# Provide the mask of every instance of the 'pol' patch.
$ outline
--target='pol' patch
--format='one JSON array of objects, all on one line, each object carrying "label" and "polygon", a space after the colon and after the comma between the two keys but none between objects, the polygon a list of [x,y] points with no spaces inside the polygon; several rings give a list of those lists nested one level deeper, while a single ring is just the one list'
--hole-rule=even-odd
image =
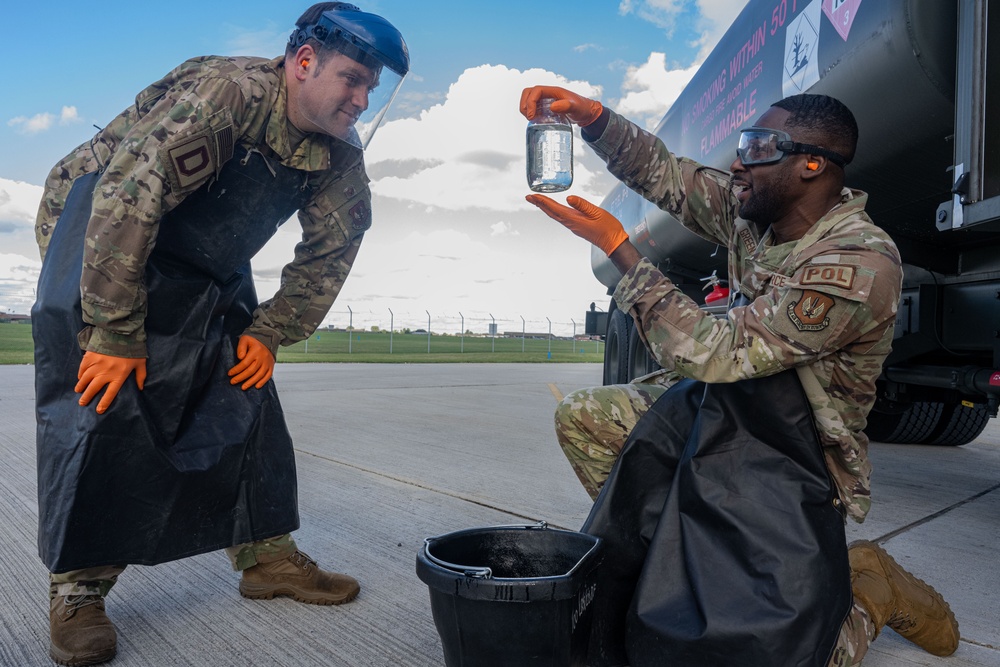
[{"label": "'pol' patch", "polygon": [[828,314],[835,304],[833,298],[821,293],[810,290],[804,290],[801,299],[797,302],[792,302],[787,309],[787,314],[794,325],[801,331],[818,331],[826,328],[831,323]]},{"label": "'pol' patch", "polygon": [[211,147],[209,141],[209,137],[203,135],[195,137],[190,140],[169,148],[167,154],[177,176],[178,186],[182,189],[199,182],[215,171]]},{"label": "'pol' patch", "polygon": [[852,290],[855,277],[855,267],[850,265],[839,265],[809,265],[805,267],[803,275],[800,281],[800,286],[812,285],[837,287],[846,290]]}]

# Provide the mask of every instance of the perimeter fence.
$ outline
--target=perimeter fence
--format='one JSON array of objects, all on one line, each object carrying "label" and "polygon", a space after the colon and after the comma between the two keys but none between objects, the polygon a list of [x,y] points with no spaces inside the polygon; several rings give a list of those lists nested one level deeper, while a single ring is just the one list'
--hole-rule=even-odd
[{"label": "perimeter fence", "polygon": [[599,361],[603,351],[603,341],[594,339],[539,336],[499,336],[468,334],[441,334],[423,331],[360,331],[321,330],[307,340],[279,350],[279,361],[302,361],[319,360],[326,356],[352,355],[360,358],[376,355],[400,355],[413,358],[422,355],[438,356],[442,355],[493,356],[500,358],[522,355],[526,360]]},{"label": "perimeter fence", "polygon": [[[380,321],[373,313],[353,311],[349,308],[342,313],[332,312],[325,325],[304,341],[279,349],[277,361],[282,362],[380,362],[403,363],[452,362],[575,362],[598,363],[603,361],[604,341],[583,335],[583,322],[557,322],[549,319],[503,318],[491,316],[429,316],[421,322],[405,315],[398,319],[390,312]],[[30,317],[0,313],[0,364],[33,363],[33,352]],[[337,326],[342,315],[346,315],[345,326]]]}]

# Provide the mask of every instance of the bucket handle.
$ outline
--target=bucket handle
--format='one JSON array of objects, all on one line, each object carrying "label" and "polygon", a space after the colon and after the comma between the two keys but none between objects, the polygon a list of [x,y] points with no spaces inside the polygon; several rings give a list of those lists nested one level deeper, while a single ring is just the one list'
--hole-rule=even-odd
[{"label": "bucket handle", "polygon": [[[468,567],[447,562],[435,557],[430,551],[431,544],[438,538],[425,538],[424,543],[424,556],[433,563],[439,566],[452,571],[460,572],[465,576],[478,579],[492,579],[492,569],[489,567]],[[541,530],[547,529],[548,525],[546,521],[540,521],[534,524],[522,524],[493,526],[492,528],[510,529]]]}]

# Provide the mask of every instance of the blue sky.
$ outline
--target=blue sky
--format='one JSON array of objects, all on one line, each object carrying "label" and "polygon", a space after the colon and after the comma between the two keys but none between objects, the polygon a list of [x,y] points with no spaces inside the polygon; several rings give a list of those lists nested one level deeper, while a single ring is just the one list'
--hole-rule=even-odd
[{"label": "blue sky", "polygon": [[[411,72],[366,154],[374,194],[374,220],[355,269],[326,323],[344,326],[351,305],[355,324],[387,327],[390,307],[397,326],[426,327],[429,309],[434,330],[450,331],[464,314],[467,328],[483,328],[493,315],[501,329],[520,328],[522,316],[540,331],[552,320],[554,333],[568,333],[573,318],[580,325],[591,300],[606,305],[605,290],[590,273],[589,247],[524,203],[523,120],[516,111],[520,89],[536,83],[560,84],[596,98],[651,128],[667,109],[702,58],[739,12],[746,0],[582,0],[572,3],[375,0],[356,4],[389,20],[403,33],[411,54]],[[0,309],[27,312],[38,267],[31,223],[44,179],[52,165],[132,102],[135,94],[185,59],[204,54],[277,56],[297,17],[309,4],[246,1],[236,3],[176,1],[168,4],[108,1],[91,3],[57,1],[45,3],[17,3],[7,8],[0,30],[0,52],[6,63],[0,109]],[[298,224],[292,219],[253,263],[261,299],[274,292],[276,276],[298,237]],[[570,192],[599,201],[614,183],[585,147],[577,146],[576,182]]]}]

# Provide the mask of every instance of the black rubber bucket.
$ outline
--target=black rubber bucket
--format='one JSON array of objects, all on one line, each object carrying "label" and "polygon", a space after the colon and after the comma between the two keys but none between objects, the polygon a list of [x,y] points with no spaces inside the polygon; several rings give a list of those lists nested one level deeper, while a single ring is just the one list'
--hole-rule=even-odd
[{"label": "black rubber bucket", "polygon": [[596,589],[596,571],[601,559],[601,539],[583,533],[549,528],[543,523],[534,525],[489,527],[463,530],[425,540],[424,548],[417,554],[416,573],[429,588],[432,614],[442,642],[446,667],[523,667],[532,665],[552,667],[573,667],[585,665],[592,615],[591,605]]}]

